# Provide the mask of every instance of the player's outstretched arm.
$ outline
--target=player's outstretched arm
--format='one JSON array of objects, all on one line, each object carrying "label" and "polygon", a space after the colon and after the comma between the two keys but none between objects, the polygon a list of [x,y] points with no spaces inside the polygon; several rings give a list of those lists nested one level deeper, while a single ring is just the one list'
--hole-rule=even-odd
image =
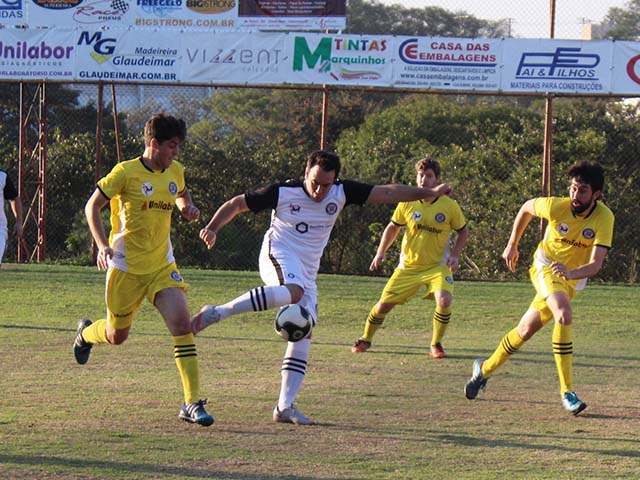
[{"label": "player's outstretched arm", "polygon": [[244,194],[234,197],[223,204],[216,212],[207,225],[207,226],[200,230],[199,236],[207,246],[208,249],[212,249],[216,241],[218,231],[225,225],[231,221],[238,215],[249,210]]},{"label": "player's outstretched arm", "polygon": [[452,190],[451,186],[447,184],[441,184],[434,188],[417,187],[399,184],[389,184],[385,185],[375,185],[371,191],[366,203],[394,203],[420,200],[426,198],[432,198],[450,194]]},{"label": "player's outstretched arm", "polygon": [[522,205],[514,221],[510,238],[501,257],[506,261],[507,268],[514,273],[519,257],[519,253],[518,248],[519,242],[526,228],[535,215],[535,210],[534,205],[535,199],[530,199]]}]

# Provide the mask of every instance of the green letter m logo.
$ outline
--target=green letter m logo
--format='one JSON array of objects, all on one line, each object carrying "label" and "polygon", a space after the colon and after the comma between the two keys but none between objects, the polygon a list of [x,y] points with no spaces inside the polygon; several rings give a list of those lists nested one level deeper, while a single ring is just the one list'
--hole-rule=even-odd
[{"label": "green letter m logo", "polygon": [[331,55],[331,38],[325,38],[321,39],[315,51],[311,53],[305,37],[295,37],[294,48],[293,71],[303,71],[303,60],[309,68],[314,68],[320,58],[324,62],[330,61]]}]

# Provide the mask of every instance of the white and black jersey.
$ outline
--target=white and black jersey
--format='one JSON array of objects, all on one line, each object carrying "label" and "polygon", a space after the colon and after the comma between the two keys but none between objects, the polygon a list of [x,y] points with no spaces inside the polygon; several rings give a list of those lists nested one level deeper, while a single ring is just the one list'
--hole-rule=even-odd
[{"label": "white and black jersey", "polygon": [[321,203],[314,201],[305,190],[303,179],[298,179],[280,183],[271,184],[263,188],[245,194],[246,202],[250,210],[256,213],[266,209],[272,209],[271,225],[265,234],[263,248],[284,252],[297,257],[304,265],[305,273],[315,279],[323,251],[339,214],[346,205],[353,204],[363,205],[367,200],[374,185],[348,180],[335,182]]},{"label": "white and black jersey", "polygon": [[10,178],[4,170],[0,170],[0,191],[3,193],[0,196],[0,231],[6,230],[8,224],[5,212],[4,203],[5,200],[13,200],[17,198],[18,192],[15,187]]}]

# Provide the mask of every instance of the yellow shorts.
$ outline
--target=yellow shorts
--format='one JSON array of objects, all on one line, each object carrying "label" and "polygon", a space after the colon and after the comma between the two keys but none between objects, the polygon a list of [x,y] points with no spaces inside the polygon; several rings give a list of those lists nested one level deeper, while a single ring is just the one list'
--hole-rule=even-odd
[{"label": "yellow shorts", "polygon": [[384,303],[403,304],[415,295],[423,284],[426,288],[427,292],[423,299],[433,299],[436,291],[443,290],[453,294],[454,282],[451,272],[447,266],[439,265],[427,270],[416,270],[396,269],[388,281],[381,295],[380,301]]},{"label": "yellow shorts", "polygon": [[536,295],[529,307],[535,309],[540,312],[543,325],[553,318],[552,312],[547,305],[546,298],[556,292],[565,292],[569,299],[573,299],[576,293],[575,282],[566,280],[554,274],[550,267],[535,263],[529,268],[530,279],[536,291]]},{"label": "yellow shorts", "polygon": [[105,298],[107,306],[107,321],[110,326],[116,329],[123,329],[131,326],[133,320],[145,297],[153,304],[155,296],[159,291],[169,288],[181,288],[186,292],[189,286],[182,278],[174,262],[157,271],[147,274],[131,274],[111,267],[107,273]]}]

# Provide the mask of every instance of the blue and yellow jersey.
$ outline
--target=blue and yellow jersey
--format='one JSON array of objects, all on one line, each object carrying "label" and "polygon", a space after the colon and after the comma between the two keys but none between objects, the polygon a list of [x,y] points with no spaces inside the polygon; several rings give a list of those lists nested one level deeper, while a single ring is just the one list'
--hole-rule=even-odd
[{"label": "blue and yellow jersey", "polygon": [[548,223],[545,233],[534,254],[534,260],[548,266],[555,261],[561,262],[569,269],[574,269],[589,262],[593,246],[611,247],[613,235],[614,216],[610,209],[603,203],[598,200],[592,211],[585,217],[575,216],[571,210],[571,200],[567,197],[541,197],[534,200],[534,207],[536,216],[546,219]]},{"label": "blue and yellow jersey", "polygon": [[98,188],[110,200],[111,216],[111,230],[108,242],[114,251],[113,266],[122,271],[138,274],[154,272],[174,261],[170,237],[171,217],[177,196],[185,189],[184,168],[179,162],[175,161],[164,171],[154,171],[146,167],[140,157],[116,165],[110,173],[98,182]]},{"label": "blue and yellow jersey", "polygon": [[441,196],[431,202],[421,200],[409,202],[402,202],[397,205],[391,220],[396,225],[406,227],[402,242],[400,260],[398,268],[408,269],[415,268],[428,268],[445,263],[449,255],[449,241],[452,230],[460,230],[465,227],[466,220],[457,202],[446,196]]}]

